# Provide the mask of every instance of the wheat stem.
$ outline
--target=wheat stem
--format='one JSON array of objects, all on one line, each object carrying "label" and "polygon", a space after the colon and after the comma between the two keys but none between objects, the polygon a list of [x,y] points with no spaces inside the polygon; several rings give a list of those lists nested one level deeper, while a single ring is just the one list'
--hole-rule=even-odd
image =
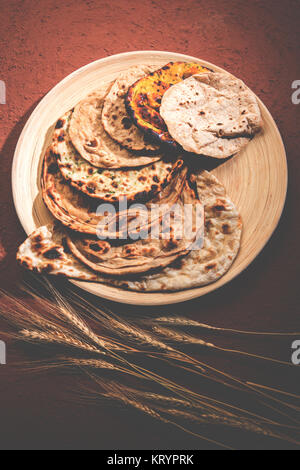
[{"label": "wheat stem", "polygon": [[[109,384],[103,382],[97,379],[99,378],[93,377],[96,382],[107,392],[106,397],[110,398],[112,397],[145,413],[167,424],[170,424],[182,430],[187,433],[204,440],[213,444],[227,449],[232,449],[224,444],[208,438],[197,433],[193,432],[177,423],[170,420],[164,417],[153,408],[146,405],[135,399],[126,387],[121,386],[115,382],[109,382]],[[127,391],[127,393],[124,392]]]},{"label": "wheat stem", "polygon": [[[241,385],[244,389],[248,389],[257,394],[262,394],[260,392],[251,387],[246,383],[239,380],[231,376],[209,366],[187,355],[180,352],[179,354],[183,357],[187,358],[195,364],[199,365],[203,370],[208,369]],[[79,301],[79,305],[83,303],[89,307],[89,312],[97,319],[99,319],[99,311],[103,315],[107,317],[107,313],[103,309],[99,310],[99,308],[95,315],[94,306],[84,299],[83,299],[76,294]],[[297,423],[299,423],[295,419],[276,409],[270,405],[266,404],[269,408],[275,411]],[[146,376],[148,376],[148,372],[141,368],[134,365],[134,369],[142,373],[146,373]],[[110,315],[109,320],[116,315],[111,311],[107,309]],[[141,335],[144,340],[148,341],[149,335]],[[172,387],[169,381],[167,385],[166,382],[163,386]],[[270,398],[268,399],[274,400],[273,397],[264,394],[264,396]],[[162,379],[159,376],[155,375],[156,380]],[[197,394],[195,394],[193,399],[197,399]],[[150,338],[150,342],[153,346],[154,343]],[[133,365],[127,362],[127,364],[132,366]],[[205,344],[210,344],[209,342]],[[198,398],[199,400],[199,393]],[[181,392],[180,391],[179,396]]]},{"label": "wheat stem", "polygon": [[195,327],[212,330],[214,331],[225,332],[240,334],[245,335],[253,335],[260,336],[258,335],[267,336],[300,336],[300,331],[299,333],[295,332],[289,333],[291,332],[265,332],[251,331],[239,330],[224,328],[217,327],[191,320],[187,318],[179,317],[159,317],[154,319],[155,322],[163,323],[172,325],[177,326],[186,326]]},{"label": "wheat stem", "polygon": [[251,382],[248,381],[247,383],[252,386],[268,390],[274,392],[300,400],[300,396],[287,392],[270,387],[264,385],[258,384]]},{"label": "wheat stem", "polygon": [[179,333],[176,331],[164,328],[156,327],[154,325],[153,330],[165,337],[167,337],[171,340],[175,342],[190,344],[194,344],[217,350],[224,352],[242,355],[257,359],[268,361],[278,364],[282,365],[286,365],[290,367],[293,366],[292,364],[287,362],[267,357],[245,352],[243,351],[236,350],[224,348],[217,346],[211,343],[205,342],[205,341],[185,334]]},{"label": "wheat stem", "polygon": [[[90,358],[84,359],[74,357],[56,357],[56,361],[48,367],[74,366],[91,375],[90,370],[109,370],[124,373],[160,386],[170,393],[170,397],[157,394],[135,391],[121,384],[112,389],[106,388],[106,395],[118,400],[117,394],[121,394],[121,401],[140,410],[156,419],[172,424],[198,437],[203,437],[166,418],[163,413],[179,418],[185,418],[190,421],[204,420],[204,422],[219,422],[238,427],[258,432],[266,426],[293,428],[267,418],[208,396],[202,395],[163,376],[153,370],[148,370],[120,354],[134,352],[133,359],[137,358],[140,362],[147,357],[165,361],[169,360],[170,367],[178,367],[240,391],[251,391],[258,396],[274,400],[253,383],[243,381],[210,366],[192,357],[160,338],[161,333],[137,327],[133,322],[125,321],[105,307],[95,306],[67,288],[67,294],[62,295],[50,282],[41,280],[40,283],[54,299],[54,303],[40,297],[29,287],[26,292],[32,296],[39,306],[38,310],[26,307],[24,303],[13,298],[8,299],[10,304],[7,313],[2,309],[0,313],[12,323],[17,325],[22,339],[34,342],[61,344],[94,354],[106,354],[106,360]],[[109,335],[117,335],[132,342],[146,344],[152,351],[145,351],[129,346],[126,341],[117,341],[102,334],[97,335],[80,315],[96,319]],[[205,341],[194,338],[194,344],[223,351],[223,349]],[[268,403],[262,403],[267,407],[286,417],[291,418]],[[160,410],[155,402],[160,400],[165,408]],[[112,383],[98,378],[107,387]],[[244,355],[242,351],[226,351]],[[213,329],[210,325],[196,324]],[[190,363],[190,368],[181,364]],[[38,367],[47,369],[47,364]],[[177,407],[183,407],[184,411],[178,410]],[[178,341],[179,345],[187,341]],[[169,359],[176,361],[175,365]],[[285,403],[277,400],[281,405]],[[151,402],[150,407],[147,401]]]}]

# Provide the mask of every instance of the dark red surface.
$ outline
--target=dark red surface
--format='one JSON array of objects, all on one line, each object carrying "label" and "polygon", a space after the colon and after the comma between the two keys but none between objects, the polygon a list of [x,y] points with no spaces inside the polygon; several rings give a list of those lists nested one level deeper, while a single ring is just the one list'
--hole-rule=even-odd
[{"label": "dark red surface", "polygon": [[[122,0],[68,0],[61,2],[54,0],[0,0],[0,80],[5,81],[7,89],[7,105],[0,105],[0,261],[0,285],[10,289],[21,275],[15,261],[16,248],[25,236],[15,214],[11,194],[10,174],[14,150],[22,128],[39,100],[59,81],[77,68],[97,59],[116,53],[135,50],[167,50],[194,55],[223,67],[245,81],[264,102],[276,120],[286,145],[290,178],[287,204],[279,227],[263,252],[253,264],[237,280],[209,296],[184,304],[154,310],[161,312],[178,312],[220,326],[250,329],[281,331],[299,330],[299,180],[300,158],[299,119],[300,107],[291,103],[292,82],[300,78],[299,42],[300,5],[298,0],[267,0],[263,1],[223,0],[150,1]],[[175,429],[163,426],[139,415],[130,415],[118,409],[78,405],[74,402],[64,400],[68,387],[76,387],[77,378],[60,376],[36,378],[26,374],[17,380],[10,365],[11,358],[22,359],[22,347],[8,347],[8,366],[0,366],[0,448],[191,448],[199,447],[199,442]],[[299,394],[299,368],[295,367],[288,372],[271,368],[266,376],[260,378],[263,383],[277,384]],[[265,353],[290,362],[291,340],[247,343],[252,352]],[[260,372],[257,363],[238,364],[220,356],[217,365],[237,374],[259,379]],[[236,432],[236,447],[262,447],[261,440],[252,436],[240,443]],[[111,308],[125,315],[129,312],[139,315],[140,308],[109,304]],[[209,448],[209,444],[200,442],[200,448]],[[268,443],[268,447],[281,447],[276,443]],[[143,312],[151,314],[151,307]]]}]

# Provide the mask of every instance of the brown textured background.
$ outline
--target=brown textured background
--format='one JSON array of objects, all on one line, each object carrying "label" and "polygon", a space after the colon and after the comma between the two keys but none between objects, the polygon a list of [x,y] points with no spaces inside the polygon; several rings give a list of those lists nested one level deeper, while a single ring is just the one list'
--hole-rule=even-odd
[{"label": "brown textured background", "polygon": [[[21,275],[14,260],[17,247],[25,237],[16,217],[11,196],[10,173],[14,150],[22,128],[39,100],[59,81],[77,68],[97,59],[116,53],[137,50],[168,50],[193,55],[221,66],[245,81],[264,102],[272,113],[282,134],[287,149],[290,178],[287,204],[279,227],[262,254],[239,278],[217,292],[193,302],[155,310],[181,313],[220,326],[249,329],[291,331],[299,330],[299,182],[300,156],[299,121],[300,107],[291,103],[291,83],[300,77],[299,42],[300,0],[250,0],[197,0],[140,0],[64,0],[0,0],[0,79],[5,81],[7,88],[7,105],[0,105],[0,285],[10,289]],[[132,448],[197,448],[199,442],[175,429],[155,423],[149,418],[112,408],[85,406],[64,399],[68,387],[76,387],[76,377],[57,376],[34,378],[28,374],[17,379],[9,365],[13,358],[22,359],[22,348],[8,345],[8,366],[0,366],[0,448]],[[264,383],[281,385],[292,392],[299,392],[299,367],[288,370],[270,368],[267,376],[259,377],[258,363],[232,364],[229,358],[219,356],[216,363],[225,370],[260,380]],[[290,362],[291,340],[239,343],[253,352],[264,353]],[[238,448],[281,447],[276,443],[262,440],[251,435],[243,439],[236,433],[234,437]],[[108,304],[120,313],[139,314],[139,308]],[[200,442],[200,448],[210,448],[209,444]],[[231,338],[226,338],[223,345],[230,346]],[[150,308],[144,312],[151,314]]]}]

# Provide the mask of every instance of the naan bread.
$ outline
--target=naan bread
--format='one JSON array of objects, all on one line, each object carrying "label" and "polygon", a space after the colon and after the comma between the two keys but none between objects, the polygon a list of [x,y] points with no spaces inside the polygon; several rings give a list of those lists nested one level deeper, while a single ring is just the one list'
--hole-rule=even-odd
[{"label": "naan bread", "polygon": [[132,151],[158,153],[160,148],[149,141],[145,133],[138,128],[136,126],[128,115],[125,104],[125,97],[130,86],[138,80],[156,69],[155,66],[140,65],[131,67],[130,69],[120,74],[112,86],[104,101],[102,116],[102,121],[104,128],[111,138],[118,142],[122,146]]},{"label": "naan bread", "polygon": [[73,145],[69,137],[69,123],[73,112],[68,112],[59,120],[54,131],[52,145],[51,149],[56,157],[61,172],[65,180],[70,182],[73,187],[93,198],[108,202],[117,202],[121,198],[126,197],[128,201],[145,201],[150,199],[158,193],[170,182],[174,170],[180,165],[182,165],[182,160],[170,161],[166,156],[164,159],[150,165],[135,169],[111,170],[101,168],[97,168],[82,158]]},{"label": "naan bread", "polygon": [[262,128],[262,120],[259,105],[255,96],[242,81],[226,73],[206,73],[194,75],[171,87],[163,96],[160,113],[166,124],[170,134],[186,151],[217,158],[226,158],[238,152],[248,143],[250,138]]},{"label": "naan bread", "polygon": [[81,264],[69,251],[66,244],[66,237],[62,228],[58,223],[53,225],[45,226],[39,228],[32,234],[26,240],[20,247],[17,254],[17,260],[26,269],[36,272],[46,274],[56,275],[88,281],[99,281],[100,277],[94,272],[87,267]]},{"label": "naan bread", "polygon": [[[186,183],[185,187],[176,208],[164,216],[152,234],[146,233],[135,241],[114,244],[110,241],[102,241],[97,238],[90,238],[74,233],[70,233],[67,239],[68,247],[74,256],[93,271],[112,276],[121,276],[147,272],[154,269],[162,268],[170,264],[180,257],[186,255],[195,243],[203,240],[203,214],[201,205],[194,190]],[[194,213],[190,212],[191,219],[185,217],[185,204],[190,204]],[[198,225],[196,221],[196,215],[198,215]],[[191,226],[194,218],[194,227]]]},{"label": "naan bread", "polygon": [[137,167],[150,164],[159,160],[162,156],[138,155],[122,147],[106,133],[102,123],[102,112],[105,98],[107,94],[107,87],[98,90],[90,95],[79,103],[75,108],[71,118],[69,132],[72,143],[83,158],[94,166],[101,168],[110,168],[114,169],[132,167]]},{"label": "naan bread", "polygon": [[227,195],[223,186],[214,176],[206,171],[202,171],[196,178],[199,200],[204,205],[205,213],[205,230],[203,247],[199,250],[193,250],[185,257],[158,273],[145,276],[134,279],[120,280],[110,280],[109,283],[115,286],[124,287],[130,290],[145,292],[158,291],[174,291],[203,286],[214,282],[223,276],[231,267],[239,251],[242,232],[242,223],[241,218],[235,206]]},{"label": "naan bread", "polygon": [[[146,213],[141,224],[137,226],[136,221],[136,212],[129,208],[120,212],[116,212],[116,217],[108,224],[106,216],[96,213],[100,202],[72,188],[64,179],[60,171],[56,158],[49,148],[44,159],[42,181],[42,193],[44,202],[54,217],[67,227],[75,231],[95,236],[108,237],[115,239],[123,236],[122,226],[122,222],[127,216],[128,222],[128,226],[125,233],[136,233],[137,229],[143,230],[156,221],[154,220],[148,220],[148,213]],[[183,188],[187,172],[187,167],[178,168],[174,172],[171,182],[158,194],[146,204],[147,208],[154,204],[158,204],[171,205],[177,202]],[[117,206],[115,210],[120,210]]]},{"label": "naan bread", "polygon": [[179,62],[170,62],[159,69],[137,80],[129,89],[125,100],[128,113],[139,128],[145,133],[149,135],[157,141],[168,145],[178,150],[179,146],[174,140],[169,133],[165,123],[161,117],[159,112],[162,98],[165,92],[173,85],[195,74],[205,73],[211,71],[197,63]]}]

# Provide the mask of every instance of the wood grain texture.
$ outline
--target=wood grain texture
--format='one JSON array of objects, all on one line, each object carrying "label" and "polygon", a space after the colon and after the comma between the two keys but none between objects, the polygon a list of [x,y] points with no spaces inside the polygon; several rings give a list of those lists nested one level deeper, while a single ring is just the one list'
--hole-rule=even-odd
[{"label": "wood grain texture", "polygon": [[[260,102],[264,123],[264,131],[258,136],[238,155],[212,171],[225,186],[229,195],[237,206],[243,218],[244,229],[240,253],[230,271],[216,283],[203,287],[172,293],[135,293],[103,285],[73,281],[77,285],[91,293],[111,300],[140,305],[162,305],[186,301],[206,294],[226,284],[244,270],[255,258],[267,243],[278,223],[284,206],[287,188],[287,162],[283,143],[275,122],[265,106]],[[122,71],[133,65],[144,63],[162,65],[170,60],[194,60],[217,71],[222,71],[221,68],[187,55],[165,52],[142,51],[115,55],[92,63],[78,70],[59,83],[40,103],[28,121],[21,135],[15,153],[12,176],[14,202],[20,221],[28,235],[37,227],[49,222],[51,218],[42,201],[40,190],[40,175],[43,152],[49,143],[54,124],[58,118],[85,96],[96,89],[100,82],[110,82]]]}]

